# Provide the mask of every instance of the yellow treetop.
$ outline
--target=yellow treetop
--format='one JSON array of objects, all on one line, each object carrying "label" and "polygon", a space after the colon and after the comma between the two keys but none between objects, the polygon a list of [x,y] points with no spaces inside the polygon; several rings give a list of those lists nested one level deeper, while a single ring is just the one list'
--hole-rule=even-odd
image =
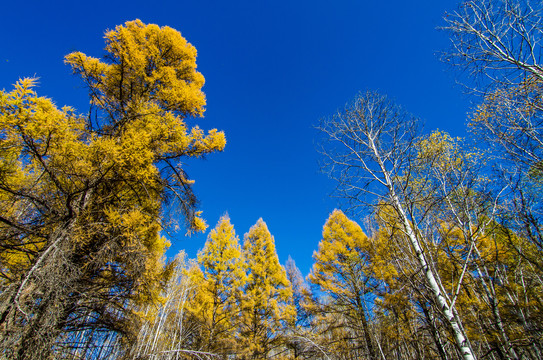
[{"label": "yellow treetop", "polygon": [[278,343],[277,330],[288,324],[293,324],[296,317],[295,308],[292,304],[292,288],[287,278],[285,270],[280,264],[275,248],[274,239],[263,220],[259,219],[246,235],[243,249],[247,265],[248,278],[245,289],[245,295],[242,300],[242,327],[241,334],[244,348],[247,353],[252,354],[253,358],[262,358]]},{"label": "yellow treetop", "polygon": [[371,272],[370,253],[371,244],[368,238],[357,223],[347,218],[342,211],[336,209],[332,212],[323,228],[323,238],[320,243],[318,251],[313,256],[315,261],[308,280],[318,286],[321,291],[328,296],[328,300],[320,304],[325,313],[336,314],[334,318],[321,317],[322,322],[345,322],[342,326],[357,334],[360,348],[367,348],[367,358],[376,359],[376,350],[370,329],[370,323],[371,315],[367,313],[370,306],[368,298],[375,285]]},{"label": "yellow treetop", "polygon": [[314,252],[313,257],[315,261],[311,272],[309,276],[309,280],[320,287],[323,291],[335,297],[354,297],[353,291],[362,291],[363,287],[362,282],[367,265],[364,257],[368,252],[370,244],[368,238],[357,223],[347,218],[342,211],[337,209],[332,212],[323,228],[323,238],[320,243],[318,251]]},{"label": "yellow treetop", "polygon": [[203,249],[198,254],[198,262],[203,268],[207,278],[211,279],[225,291],[232,288],[240,286],[244,281],[245,275],[245,266],[241,248],[238,238],[228,216],[226,215],[220,219],[215,228],[211,230]]},{"label": "yellow treetop", "polygon": [[152,103],[167,111],[173,111],[185,115],[202,116],[206,102],[204,94],[201,89],[205,81],[201,73],[196,71],[196,49],[182,37],[178,31],[166,26],[162,28],[154,24],[147,25],[136,19],[107,32],[105,36],[107,56],[104,61],[86,55],[80,52],[75,52],[68,55],[65,60],[83,79],[92,91],[92,102],[121,116],[136,111],[141,104]]},{"label": "yellow treetop", "polygon": [[197,303],[191,304],[202,324],[205,350],[213,353],[222,354],[232,350],[234,346],[232,342],[238,323],[240,310],[237,301],[241,296],[246,277],[245,270],[245,263],[239,241],[229,217],[226,215],[221,218],[216,226],[210,233],[204,247],[198,254],[198,262],[201,267],[201,282],[198,290]]},{"label": "yellow treetop", "polygon": [[191,190],[193,180],[189,180],[177,160],[181,157],[200,157],[210,153],[223,150],[226,143],[224,133],[213,129],[206,134],[197,126],[189,128],[184,119],[188,116],[203,116],[205,102],[205,96],[201,89],[204,84],[204,78],[196,69],[196,49],[182,37],[179,32],[169,27],[162,27],[152,24],[147,25],[136,19],[105,33],[107,55],[101,60],[76,51],[66,56],[65,61],[87,85],[95,114],[94,121],[90,115],[87,126],[95,131],[90,140],[97,158],[95,163],[106,169],[114,169],[116,173],[129,174],[134,180],[153,183],[152,188],[168,192],[180,203],[180,207],[186,217],[188,230],[203,231],[207,226],[195,209],[196,199]]}]

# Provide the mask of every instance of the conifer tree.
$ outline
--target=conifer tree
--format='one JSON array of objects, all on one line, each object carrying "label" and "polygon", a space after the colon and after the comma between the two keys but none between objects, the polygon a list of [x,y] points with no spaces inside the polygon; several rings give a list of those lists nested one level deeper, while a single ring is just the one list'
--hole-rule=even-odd
[{"label": "conifer tree", "polygon": [[239,320],[239,301],[246,278],[244,261],[241,247],[233,226],[227,214],[219,220],[217,225],[210,233],[204,247],[198,254],[198,261],[202,271],[202,281],[198,289],[199,295],[196,302],[191,306],[202,323],[204,350],[218,354],[227,354],[235,351],[235,335]]},{"label": "conifer tree", "polygon": [[247,282],[245,288],[245,294],[242,300],[241,307],[242,311],[240,339],[246,359],[266,359],[281,346],[283,341],[281,332],[288,323],[293,324],[296,316],[295,309],[291,303],[292,295],[292,288],[286,276],[286,272],[279,262],[275,247],[274,239],[270,233],[264,221],[260,218],[245,236],[243,250],[247,266]]},{"label": "conifer tree", "polygon": [[296,265],[295,261],[289,256],[285,265],[286,274],[293,291],[293,304],[296,309],[296,326],[305,327],[309,326],[311,314],[308,312],[307,307],[311,301],[312,295],[311,290],[300,270]]},{"label": "conifer tree", "polygon": [[201,116],[204,110],[203,77],[196,69],[196,50],[174,29],[144,24],[137,19],[106,33],[106,57],[99,59],[77,52],[68,55],[65,61],[88,87],[92,109],[88,116],[79,116],[70,108],[58,109],[51,100],[38,96],[33,90],[34,81],[26,79],[19,82],[13,92],[0,92],[0,209],[0,277],[0,354],[21,359],[57,357],[54,352],[88,349],[95,345],[72,341],[77,338],[92,342],[102,334],[111,333],[113,337],[136,335],[138,320],[132,311],[133,305],[157,300],[164,278],[162,256],[169,243],[161,236],[163,199],[176,199],[178,207],[184,213],[188,230],[203,230],[205,225],[196,208],[196,199],[179,159],[186,157],[197,157],[223,149],[225,143],[224,134],[212,129],[207,135],[197,126],[190,129],[184,120],[188,116]]},{"label": "conifer tree", "polygon": [[371,316],[368,311],[371,305],[371,296],[375,281],[371,276],[368,256],[369,240],[358,224],[348,218],[339,210],[334,210],[328,219],[323,229],[323,238],[319,245],[319,250],[313,254],[315,262],[309,277],[309,281],[317,286],[329,298],[319,304],[324,313],[332,314],[335,321],[343,321],[353,342],[351,348],[367,348],[367,353],[361,356],[376,360],[377,354],[369,323]]}]

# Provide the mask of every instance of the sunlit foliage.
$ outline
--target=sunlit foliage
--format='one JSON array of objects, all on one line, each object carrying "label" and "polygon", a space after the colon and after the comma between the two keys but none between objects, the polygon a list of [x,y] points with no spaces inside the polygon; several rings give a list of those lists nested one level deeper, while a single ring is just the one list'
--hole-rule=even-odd
[{"label": "sunlit foliage", "polygon": [[[200,231],[206,228],[196,208],[196,199],[191,189],[192,182],[181,168],[179,159],[189,156],[198,157],[224,149],[224,133],[210,130],[207,135],[198,127],[189,128],[184,119],[188,116],[201,116],[204,110],[205,98],[201,90],[205,79],[196,70],[196,50],[171,28],[144,24],[137,19],[106,33],[106,55],[102,61],[79,52],[67,55],[66,62],[88,87],[92,108],[89,116],[79,116],[70,108],[58,109],[51,100],[39,96],[33,91],[34,80],[21,80],[12,92],[2,92],[0,96],[0,148],[2,152],[0,171],[0,200],[2,207],[0,242],[2,289],[0,298],[1,352],[22,358],[45,358],[63,351],[79,351],[79,347],[92,350],[96,345],[87,331],[117,334],[127,339],[135,336],[138,320],[130,305],[157,300],[165,277],[163,255],[170,243],[160,236],[164,199],[174,198],[185,216],[188,231]],[[80,343],[72,341],[82,331],[87,332]]]},{"label": "sunlit foliage", "polygon": [[289,324],[293,324],[296,317],[295,309],[292,303],[292,290],[284,269],[280,264],[276,253],[274,240],[263,220],[259,219],[245,236],[243,251],[247,265],[247,280],[243,298],[240,306],[242,311],[240,336],[239,340],[242,346],[242,351],[248,359],[259,359],[268,357],[282,342],[282,330]]}]

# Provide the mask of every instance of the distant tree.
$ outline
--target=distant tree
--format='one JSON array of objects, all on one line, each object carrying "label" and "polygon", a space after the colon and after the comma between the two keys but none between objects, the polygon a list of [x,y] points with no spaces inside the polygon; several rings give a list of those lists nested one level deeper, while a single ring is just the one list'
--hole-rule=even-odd
[{"label": "distant tree", "polygon": [[307,306],[312,296],[311,290],[304,278],[300,270],[296,265],[295,261],[289,256],[285,265],[285,269],[288,281],[290,282],[293,292],[293,304],[296,309],[296,326],[300,326],[302,327],[309,326],[311,314],[307,310]]},{"label": "distant tree", "polygon": [[313,318],[310,308],[313,301],[313,295],[309,285],[304,278],[300,270],[296,265],[295,261],[289,256],[285,265],[286,276],[291,285],[293,294],[292,303],[296,311],[296,320],[289,330],[287,336],[288,345],[293,351],[294,358],[304,357],[313,350],[314,344],[307,338],[314,329],[311,328],[311,322]]},{"label": "distant tree", "polygon": [[268,359],[274,351],[280,351],[280,347],[284,345],[284,330],[288,324],[293,324],[296,317],[295,308],[292,304],[292,288],[287,278],[285,269],[280,265],[276,251],[274,240],[263,220],[259,219],[245,236],[243,250],[247,268],[247,280],[241,306],[240,343],[244,353],[242,357],[248,359]]},{"label": "distant tree", "polygon": [[38,97],[32,89],[35,81],[26,79],[19,82],[13,91],[0,93],[0,317],[0,352],[3,356],[23,359],[56,357],[63,352],[80,352],[95,348],[104,356],[102,346],[104,338],[133,337],[138,331],[138,316],[132,311],[134,305],[156,300],[165,281],[163,254],[169,243],[160,235],[163,223],[161,216],[165,201],[175,200],[187,219],[187,230],[203,230],[206,226],[196,209],[196,198],[179,160],[186,157],[198,157],[224,149],[224,133],[213,130],[206,135],[196,126],[190,129],[184,119],[189,116],[202,116],[206,99],[201,90],[205,79],[196,69],[196,50],[174,29],[144,24],[137,19],[106,33],[106,56],[102,60],[77,52],[68,55],[65,61],[88,87],[92,109],[88,116],[79,116],[70,108],[57,109],[50,99]]}]

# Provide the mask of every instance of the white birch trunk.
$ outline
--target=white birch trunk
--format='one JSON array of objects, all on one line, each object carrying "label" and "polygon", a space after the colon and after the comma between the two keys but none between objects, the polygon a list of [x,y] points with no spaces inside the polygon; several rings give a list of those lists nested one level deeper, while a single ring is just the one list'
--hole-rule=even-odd
[{"label": "white birch trunk", "polygon": [[456,344],[464,360],[476,360],[469,344],[467,337],[458,321],[454,315],[454,310],[449,304],[441,289],[434,273],[428,264],[424,255],[424,251],[407,216],[400,200],[395,191],[394,184],[389,172],[386,168],[382,156],[371,137],[370,136],[368,144],[385,178],[385,184],[388,189],[390,198],[399,216],[406,235],[414,250],[420,266],[424,272],[427,284],[430,288],[434,296],[435,300],[452,330]]}]

